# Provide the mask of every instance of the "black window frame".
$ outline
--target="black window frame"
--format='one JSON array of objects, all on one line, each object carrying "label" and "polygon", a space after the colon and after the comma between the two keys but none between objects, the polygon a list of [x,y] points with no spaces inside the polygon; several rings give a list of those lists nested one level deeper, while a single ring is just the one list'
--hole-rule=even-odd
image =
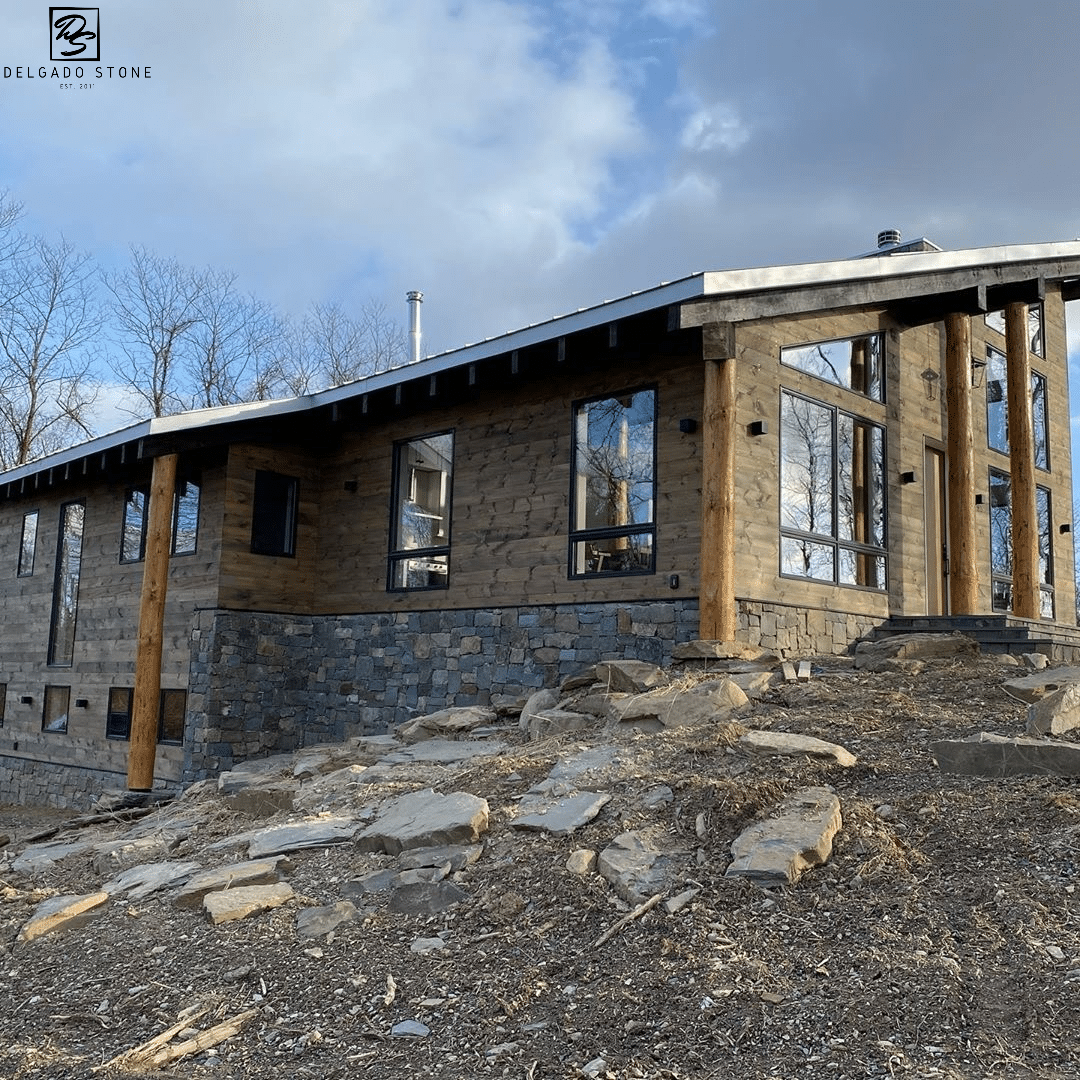
[{"label": "black window frame", "polygon": [[[1011,517],[1011,472],[991,466],[988,470],[990,553],[989,567],[990,571],[991,607],[993,611],[1011,613],[1013,608],[1013,563]],[[1048,486],[1036,485],[1036,518],[1039,552],[1039,598],[1040,618],[1053,620],[1057,602],[1055,590],[1052,518],[1053,492]],[[1008,499],[1002,503],[999,492],[1003,489],[1008,493]],[[1004,509],[1005,513],[995,522],[995,512]]]},{"label": "black window frame", "polygon": [[[1008,404],[1010,389],[1008,383],[1007,354],[987,342],[985,368],[985,395],[988,450],[1008,457],[1011,452],[1008,421]],[[1050,439],[1050,426],[1048,402],[1048,378],[1043,372],[1031,366],[1030,371],[1031,384],[1028,391],[1031,403],[1035,467],[1044,472],[1051,472]],[[1000,424],[992,422],[992,409],[996,405],[1004,411]],[[1000,378],[992,378],[996,373],[1000,373]],[[1002,439],[996,439],[1000,431]]]},{"label": "black window frame", "polygon": [[[146,544],[150,490],[148,485],[132,485],[125,490],[121,527],[119,562],[123,564],[131,564],[144,561]],[[141,496],[141,512],[136,520],[129,520],[129,512],[133,504],[133,498],[136,494]],[[133,554],[130,551],[129,537],[137,537],[137,553]]]},{"label": "black window frame", "polygon": [[[37,539],[40,517],[40,509],[34,509],[23,514],[18,558],[17,563],[17,577],[29,577],[33,576],[36,559]],[[28,524],[33,519],[29,545],[27,543]]]},{"label": "black window frame", "polygon": [[[809,342],[802,342],[781,346],[779,358],[781,365],[819,380],[828,385],[838,387],[880,404],[886,404],[887,338],[883,331],[877,330],[852,335]],[[859,341],[876,341],[878,363],[875,378],[867,371],[867,387],[858,387],[852,384],[849,365],[847,381],[830,378],[811,367],[795,363],[785,357],[831,345],[853,344]]]},{"label": "black window frame", "polygon": [[299,478],[273,470],[256,469],[253,482],[251,544],[251,553],[269,557],[292,558],[296,557],[299,502]]},{"label": "black window frame", "polygon": [[[42,710],[41,731],[45,734],[68,734],[71,705],[71,685],[48,684],[44,688],[42,700]],[[50,703],[54,695],[62,693],[66,698],[64,711],[61,715],[63,720],[63,726],[50,726],[47,719],[50,712]],[[59,718],[55,718],[52,723],[57,723]]]},{"label": "black window frame", "polygon": [[[81,577],[82,545],[85,530],[86,502],[83,498],[63,503],[60,510],[53,592],[51,608],[49,638],[47,650],[47,666],[65,668],[73,666],[78,614],[78,600]],[[63,585],[68,554],[72,545],[71,536],[67,529],[68,513],[74,507],[81,508],[82,518],[78,535],[78,551],[73,573],[68,564],[68,576],[74,579],[69,631],[66,622],[62,627],[60,618],[63,600]],[[63,648],[62,658],[60,652]]]},{"label": "black window frame", "polygon": [[[199,478],[192,476],[178,480],[173,499],[172,526],[170,555],[180,557],[197,554],[198,546],[198,534],[201,521],[202,486]],[[178,549],[178,543],[180,524],[180,509],[182,500],[188,497],[191,488],[195,488],[195,522],[191,531],[192,541],[190,548]]]},{"label": "black window frame", "polygon": [[[157,743],[163,745],[183,745],[184,728],[186,721],[188,691],[183,689],[162,688],[159,693]],[[129,686],[113,686],[109,688],[106,718],[106,738],[119,741],[130,741],[134,688]],[[179,738],[166,738],[166,723],[167,702],[175,695],[179,695],[183,704],[180,711],[181,723]],[[126,694],[125,708],[114,708],[113,694]]]}]

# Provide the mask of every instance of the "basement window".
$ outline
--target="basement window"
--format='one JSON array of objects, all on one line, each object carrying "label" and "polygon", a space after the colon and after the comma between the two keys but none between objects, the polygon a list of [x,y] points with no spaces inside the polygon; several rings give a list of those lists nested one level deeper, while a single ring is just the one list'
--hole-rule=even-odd
[{"label": "basement window", "polygon": [[23,516],[17,575],[21,577],[32,576],[34,569],[39,511],[35,510],[27,513]]},{"label": "basement window", "polygon": [[655,389],[646,389],[580,402],[574,406],[573,421],[571,518],[570,527],[570,577],[655,573],[656,437],[657,395]]},{"label": "basement window", "polygon": [[884,346],[882,334],[876,333],[856,337],[781,348],[780,359],[782,364],[795,368],[833,384],[866,396],[876,401],[884,401]]},{"label": "basement window", "polygon": [[133,689],[129,687],[110,687],[108,697],[106,720],[106,738],[126,740],[130,737]]},{"label": "basement window", "polygon": [[298,478],[267,470],[256,470],[254,484],[251,548],[252,553],[271,556],[288,557],[296,556],[296,545],[298,500]]},{"label": "basement window", "polygon": [[397,443],[394,448],[393,509],[387,588],[392,591],[447,588],[449,581],[450,521],[453,469],[454,436],[451,431]]},{"label": "basement window", "polygon": [[5,718],[6,710],[7,683],[0,683],[0,727],[3,727]]}]

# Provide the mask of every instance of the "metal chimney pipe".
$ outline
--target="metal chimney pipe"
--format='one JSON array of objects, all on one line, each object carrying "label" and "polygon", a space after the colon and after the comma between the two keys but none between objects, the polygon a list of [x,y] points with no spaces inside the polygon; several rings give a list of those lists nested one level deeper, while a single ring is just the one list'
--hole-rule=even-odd
[{"label": "metal chimney pipe", "polygon": [[423,294],[419,291],[412,290],[407,292],[407,300],[409,304],[410,312],[409,339],[409,351],[410,361],[414,362],[420,359],[421,334],[420,319],[420,306],[423,300]]}]

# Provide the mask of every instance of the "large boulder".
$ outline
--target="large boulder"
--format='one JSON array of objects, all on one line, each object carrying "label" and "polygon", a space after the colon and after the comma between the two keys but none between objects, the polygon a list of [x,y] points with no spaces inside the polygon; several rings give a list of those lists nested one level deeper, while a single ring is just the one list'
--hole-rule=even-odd
[{"label": "large boulder", "polygon": [[668,687],[628,697],[612,703],[610,709],[613,720],[620,724],[630,724],[640,729],[656,731],[664,728],[681,727],[726,721],[749,701],[745,692],[729,678],[722,677],[687,687]]},{"label": "large boulder", "polygon": [[978,656],[980,652],[978,643],[975,639],[957,632],[950,634],[916,633],[890,636],[880,640],[859,642],[855,650],[855,668],[873,672],[895,670],[906,670],[913,662],[934,659]]},{"label": "large boulder", "polygon": [[954,774],[995,778],[1022,775],[1051,775],[1071,777],[1080,776],[1080,744],[1028,737],[1014,738],[984,732],[966,739],[944,740],[931,744],[931,749],[942,772]]},{"label": "large boulder", "polygon": [[407,849],[475,843],[488,826],[489,810],[486,800],[465,792],[440,794],[430,788],[394,797],[381,805],[373,822],[357,836],[357,845],[361,851],[397,854]]}]

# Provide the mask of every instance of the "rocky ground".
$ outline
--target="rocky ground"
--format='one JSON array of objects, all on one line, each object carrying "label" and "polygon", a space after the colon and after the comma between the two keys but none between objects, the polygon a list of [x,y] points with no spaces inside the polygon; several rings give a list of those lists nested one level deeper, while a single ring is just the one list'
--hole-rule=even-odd
[{"label": "rocky ground", "polygon": [[[150,815],[117,811],[96,824],[12,807],[0,812],[0,1000],[0,1077],[158,1076],[152,1055],[165,1053],[164,1073],[184,1077],[559,1078],[1080,1077],[1080,914],[1075,883],[1080,852],[1080,791],[1072,778],[1024,775],[992,779],[942,774],[931,744],[984,731],[1023,735],[1027,706],[1002,687],[1025,672],[989,657],[962,655],[856,669],[850,659],[814,659],[809,679],[786,681],[775,663],[748,664],[739,681],[760,698],[718,702],[721,662],[672,673],[679,701],[706,690],[716,709],[647,713],[626,704],[644,695],[585,684],[522,732],[510,705],[495,722],[459,734],[461,745],[496,751],[454,760],[445,727],[416,728],[394,759],[383,739],[313,752],[197,787]],[[825,860],[787,886],[727,875],[734,840],[807,787],[837,794],[843,820]],[[245,865],[256,856],[272,861],[270,891],[217,924],[192,880],[208,868]],[[387,824],[389,800],[427,790],[450,829],[421,838],[416,819]],[[813,735],[855,755],[765,752],[739,740],[748,731]],[[43,901],[58,896],[91,898],[87,914],[30,941]],[[576,795],[592,818],[561,834],[520,824]],[[630,833],[648,857],[636,878],[621,871],[611,845]],[[282,833],[279,826],[302,821],[339,842],[298,848],[313,832]],[[407,860],[435,840],[456,845],[416,870]]]}]

